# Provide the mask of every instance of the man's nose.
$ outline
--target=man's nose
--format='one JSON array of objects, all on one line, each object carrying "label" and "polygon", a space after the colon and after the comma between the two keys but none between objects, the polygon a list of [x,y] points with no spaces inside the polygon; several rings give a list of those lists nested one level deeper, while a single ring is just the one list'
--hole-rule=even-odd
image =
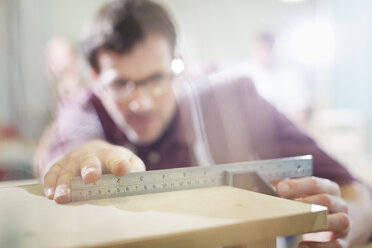
[{"label": "man's nose", "polygon": [[133,92],[134,96],[133,97],[129,103],[129,109],[133,112],[137,112],[137,113],[150,111],[154,106],[154,102],[152,98],[146,91],[146,90],[141,87],[139,87]]}]

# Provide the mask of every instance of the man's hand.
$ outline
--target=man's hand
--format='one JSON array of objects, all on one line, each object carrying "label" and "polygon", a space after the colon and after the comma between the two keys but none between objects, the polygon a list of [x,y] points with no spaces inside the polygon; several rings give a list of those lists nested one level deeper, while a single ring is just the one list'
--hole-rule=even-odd
[{"label": "man's hand", "polygon": [[111,173],[117,176],[122,176],[130,172],[139,171],[144,171],[145,169],[144,162],[129,150],[123,147],[112,145],[103,141],[96,140],[85,143],[52,165],[44,177],[44,193],[49,199],[53,199],[58,203],[66,203],[71,201],[70,179],[74,176],[81,176],[83,180],[89,183],[97,181],[100,177],[102,173],[105,174]]},{"label": "man's hand", "polygon": [[[284,198],[291,199],[307,203],[325,206],[328,208],[328,227],[325,231],[329,231],[328,236],[326,235],[327,240],[324,240],[324,234],[322,240],[316,239],[318,236],[308,236],[300,243],[300,247],[307,248],[343,248],[350,247],[346,238],[349,230],[350,222],[348,214],[348,204],[341,197],[340,187],[336,183],[329,180],[315,177],[305,177],[307,178],[293,179],[287,179],[279,182],[276,186],[279,196]],[[310,239],[316,237],[314,241]]]}]

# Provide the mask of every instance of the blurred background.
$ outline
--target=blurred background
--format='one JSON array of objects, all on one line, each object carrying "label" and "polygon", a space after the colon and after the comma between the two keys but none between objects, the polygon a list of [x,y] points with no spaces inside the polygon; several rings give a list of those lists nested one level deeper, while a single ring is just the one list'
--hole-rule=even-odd
[{"label": "blurred background", "polygon": [[[168,7],[177,23],[180,35],[178,51],[186,63],[186,71],[198,73],[198,68],[211,71],[222,68],[250,75],[254,80],[260,93],[316,139],[324,149],[346,165],[355,175],[372,185],[372,74],[372,30],[369,25],[372,21],[372,1],[360,0],[205,0],[158,0]],[[53,113],[59,100],[90,82],[90,71],[79,50],[79,41],[84,23],[106,0],[0,0],[0,181],[32,178],[31,164],[34,151],[41,135],[53,118]]]}]

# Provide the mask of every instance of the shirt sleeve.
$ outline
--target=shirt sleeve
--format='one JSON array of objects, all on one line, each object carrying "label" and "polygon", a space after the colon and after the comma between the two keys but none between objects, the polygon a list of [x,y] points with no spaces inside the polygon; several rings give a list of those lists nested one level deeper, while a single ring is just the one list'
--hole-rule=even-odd
[{"label": "shirt sleeve", "polygon": [[278,141],[280,144],[280,152],[282,156],[292,156],[310,154],[313,156],[313,175],[317,177],[326,178],[336,182],[341,185],[349,183],[355,180],[346,168],[320,148],[314,140],[307,135],[290,121],[290,120],[273,108],[273,115],[275,116]]},{"label": "shirt sleeve", "polygon": [[34,171],[37,176],[42,179],[53,163],[66,154],[70,152],[78,146],[83,143],[93,139],[104,139],[103,131],[99,119],[93,106],[87,98],[87,95],[82,99],[79,98],[64,102],[59,104],[54,122],[46,129],[40,141],[34,157]]},{"label": "shirt sleeve", "polygon": [[316,144],[316,142],[267,101],[258,94],[252,81],[248,78],[240,78],[238,81],[240,85],[238,94],[244,98],[244,110],[246,117],[246,122],[250,132],[250,137],[255,151],[260,159],[268,159],[282,157],[309,155],[313,155],[313,175],[317,177],[326,178],[336,182],[341,185],[349,183],[355,180],[346,168],[330,156]]},{"label": "shirt sleeve", "polygon": [[[313,175],[317,177],[326,178],[336,182],[341,185],[346,184],[355,180],[346,168],[320,148],[314,140],[287,118],[284,114],[280,113],[276,108],[260,96],[255,89],[253,82],[251,82],[253,86],[250,87],[250,98],[249,102],[254,104],[255,117],[256,115],[259,121],[254,126],[261,127],[265,127],[265,132],[261,136],[269,135],[273,137],[267,140],[271,143],[263,142],[258,152],[265,155],[263,157],[284,157],[308,155],[313,155]],[[255,139],[258,140],[259,136]]]}]

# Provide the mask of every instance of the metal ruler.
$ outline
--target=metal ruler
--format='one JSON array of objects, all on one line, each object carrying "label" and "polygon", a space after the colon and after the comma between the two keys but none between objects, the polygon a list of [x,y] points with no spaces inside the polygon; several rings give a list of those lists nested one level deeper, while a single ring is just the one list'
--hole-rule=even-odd
[{"label": "metal ruler", "polygon": [[78,201],[107,198],[136,195],[189,189],[227,185],[233,185],[232,179],[232,175],[254,172],[258,172],[261,178],[268,182],[288,178],[295,178],[308,176],[312,176],[312,155],[295,157],[234,163],[208,166],[192,167],[187,167],[171,169],[139,172],[130,173],[121,177],[117,177],[111,174],[102,175],[100,179],[94,183],[87,183],[83,181],[81,177],[73,177],[71,180],[72,201]]}]

